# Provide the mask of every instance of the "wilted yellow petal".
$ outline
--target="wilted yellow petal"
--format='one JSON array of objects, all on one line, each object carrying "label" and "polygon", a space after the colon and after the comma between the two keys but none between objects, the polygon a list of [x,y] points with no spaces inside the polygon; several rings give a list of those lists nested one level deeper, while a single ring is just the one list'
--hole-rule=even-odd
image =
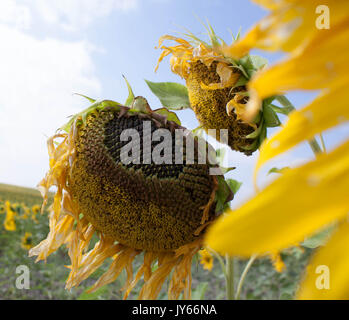
[{"label": "wilted yellow petal", "polygon": [[299,168],[287,170],[282,176],[267,187],[254,198],[235,211],[230,211],[228,215],[221,218],[209,229],[206,238],[207,245],[216,251],[233,255],[248,256],[255,254],[265,254],[269,252],[274,253],[302,241],[305,237],[313,233],[322,227],[336,220],[345,218],[349,210],[349,190],[348,186],[349,176],[349,140],[331,153],[320,155],[317,159]]},{"label": "wilted yellow petal", "polygon": [[[265,162],[283,152],[293,147],[304,140],[310,139],[317,134],[341,123],[349,120],[349,109],[348,107],[349,93],[346,86],[342,86],[319,97],[306,107],[290,114],[289,119],[283,128],[276,134],[269,139],[265,141],[260,150],[260,154],[256,168],[257,171]],[[332,105],[334,107],[328,107]]]},{"label": "wilted yellow petal", "polygon": [[339,226],[337,231],[333,235],[329,241],[324,247],[320,248],[310,262],[307,268],[307,273],[305,278],[297,295],[298,299],[345,299],[345,300],[349,299],[349,257],[348,253],[349,243],[349,223],[345,222]]},{"label": "wilted yellow petal", "polygon": [[220,78],[220,82],[218,83],[210,83],[209,85],[205,85],[203,82],[201,85],[202,88],[208,90],[212,90],[223,89],[229,87],[233,87],[240,77],[240,73],[236,72],[233,72],[232,68],[227,65],[226,63],[220,62],[219,62],[216,67],[216,71]]}]

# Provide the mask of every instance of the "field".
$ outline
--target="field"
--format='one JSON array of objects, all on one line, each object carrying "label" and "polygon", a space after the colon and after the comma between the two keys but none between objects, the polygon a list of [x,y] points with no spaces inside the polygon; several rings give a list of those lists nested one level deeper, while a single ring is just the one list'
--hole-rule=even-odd
[{"label": "field", "polygon": [[[99,277],[108,268],[107,264],[94,273],[92,277],[84,281],[80,286],[69,291],[64,289],[66,279],[69,273],[69,269],[63,266],[69,265],[69,259],[65,248],[59,250],[51,255],[46,262],[35,263],[35,258],[28,258],[28,248],[22,247],[22,239],[26,232],[31,233],[31,245],[35,245],[45,238],[49,230],[48,225],[47,211],[42,215],[38,212],[35,217],[37,221],[33,220],[32,210],[34,206],[41,205],[41,196],[39,192],[32,189],[0,184],[0,206],[2,210],[0,216],[0,299],[109,299],[122,299],[121,289],[126,276],[125,272],[113,283],[100,289],[96,293],[87,294],[86,291]],[[257,259],[247,275],[241,294],[241,299],[292,299],[312,249],[303,248],[291,248],[281,254],[282,258],[286,265],[286,269],[283,273],[276,272],[269,258]],[[193,277],[192,294],[193,299],[225,299],[225,286],[224,279],[220,265],[216,258],[211,271],[204,270],[198,257],[193,261],[192,268]],[[30,271],[30,289],[16,289],[16,268],[21,265],[26,265]],[[6,230],[4,226],[6,214],[4,206],[6,201],[10,203],[12,209],[16,212],[15,218],[16,230],[10,231]],[[235,260],[235,285],[247,261]],[[137,286],[128,299],[136,299],[141,286]],[[166,288],[160,294],[159,299],[167,299]],[[140,264],[141,256],[135,263]],[[28,216],[28,208],[31,212]]]}]

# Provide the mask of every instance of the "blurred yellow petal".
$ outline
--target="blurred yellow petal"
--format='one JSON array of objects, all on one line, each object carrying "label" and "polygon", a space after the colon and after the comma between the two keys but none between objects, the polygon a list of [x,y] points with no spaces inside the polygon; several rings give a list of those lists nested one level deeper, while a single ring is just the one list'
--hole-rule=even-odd
[{"label": "blurred yellow petal", "polygon": [[308,90],[335,87],[343,82],[343,80],[348,81],[347,77],[349,69],[348,62],[347,64],[349,45],[349,16],[343,23],[332,28],[324,33],[318,32],[314,38],[310,40],[303,50],[299,50],[289,59],[277,64],[270,68],[260,72],[249,84],[250,88],[257,91],[261,99],[274,95],[276,93],[282,93],[288,90],[304,89]]},{"label": "blurred yellow petal", "polygon": [[240,58],[248,53],[251,49],[256,48],[273,51],[281,49],[288,52],[299,48],[317,33],[321,33],[323,35],[330,30],[320,30],[316,28],[316,21],[321,14],[316,14],[316,8],[320,5],[326,4],[330,11],[330,29],[347,17],[347,13],[349,9],[349,1],[329,0],[324,3],[312,0],[305,1],[303,0],[256,0],[254,1],[273,11],[269,15],[256,24],[241,40],[224,49],[224,53],[229,56],[235,58]]},{"label": "blurred yellow petal", "polygon": [[326,89],[334,89],[341,86],[348,85],[348,78],[349,66],[347,62],[347,53],[349,49],[349,17],[341,23],[333,27],[325,33],[318,32],[315,37],[308,41],[305,47],[293,53],[290,58],[258,73],[253,78],[249,84],[250,98],[246,108],[246,112],[244,118],[247,122],[254,118],[260,108],[262,100],[276,94],[282,94],[289,90],[294,90],[303,89],[307,90]]},{"label": "blurred yellow petal", "polygon": [[349,140],[331,153],[321,155],[315,160],[299,168],[287,170],[282,176],[267,187],[239,209],[235,211],[230,210],[228,215],[221,218],[209,229],[206,238],[206,244],[214,250],[223,253],[248,257],[254,254],[265,254],[278,252],[303,240],[306,236],[310,235],[324,226],[336,220],[345,218],[349,210],[349,190],[348,186],[349,176]]},{"label": "blurred yellow petal", "polygon": [[[319,97],[306,107],[298,111],[295,111],[290,114],[289,119],[282,130],[269,139],[265,141],[261,148],[256,170],[258,170],[265,162],[295,146],[299,143],[305,140],[310,139],[319,133],[349,120],[349,109],[348,107],[349,93],[346,86],[342,86]],[[334,104],[335,100],[335,107],[328,107]]]},{"label": "blurred yellow petal", "polygon": [[349,243],[349,223],[345,222],[339,226],[337,231],[333,235],[325,247],[320,248],[310,262],[307,268],[307,273],[303,282],[297,295],[298,299],[336,299],[345,300],[349,299],[349,271],[349,257],[348,253]]}]

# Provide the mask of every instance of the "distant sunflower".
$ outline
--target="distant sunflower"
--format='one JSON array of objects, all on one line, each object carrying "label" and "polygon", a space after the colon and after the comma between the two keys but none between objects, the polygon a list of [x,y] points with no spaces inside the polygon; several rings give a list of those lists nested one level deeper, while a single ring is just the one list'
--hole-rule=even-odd
[{"label": "distant sunflower", "polygon": [[[209,24],[208,33],[211,43],[206,42],[191,34],[187,34],[187,40],[169,35],[165,35],[160,38],[158,47],[162,50],[156,69],[157,70],[161,61],[167,56],[171,54],[170,63],[172,72],[185,79],[191,107],[195,113],[200,124],[204,130],[213,129],[228,129],[228,144],[232,149],[250,155],[258,148],[266,136],[266,128],[280,125],[277,115],[269,105],[270,101],[265,105],[266,111],[262,109],[259,115],[247,121],[242,118],[249,100],[249,95],[246,86],[253,74],[266,66],[267,61],[261,57],[247,55],[238,60],[231,59],[223,54],[221,49],[226,43],[218,37]],[[167,40],[174,41],[176,45],[166,47],[163,43]],[[220,139],[219,135],[213,138]]]},{"label": "distant sunflower", "polygon": [[29,218],[30,214],[30,210],[27,206],[23,205],[22,208],[22,209],[24,212],[20,217],[20,218],[25,220]]},{"label": "distant sunflower", "polygon": [[213,265],[213,257],[210,253],[206,248],[199,250],[200,260],[200,262],[203,266],[203,268],[210,271],[212,269]]},{"label": "distant sunflower", "polygon": [[29,250],[33,247],[32,234],[28,232],[25,232],[25,234],[22,238],[21,245],[21,247],[27,250]]},{"label": "distant sunflower", "polygon": [[4,214],[5,212],[5,205],[4,204],[0,204],[0,214]]},{"label": "distant sunflower", "polygon": [[38,221],[36,217],[39,212],[40,212],[41,208],[41,206],[39,205],[34,205],[31,209],[32,213],[31,217],[33,221],[37,223]]},{"label": "distant sunflower", "polygon": [[[143,147],[143,143],[152,137],[156,129],[167,129],[171,134],[173,146],[176,144],[174,130],[182,128],[179,124],[168,119],[174,115],[163,109],[152,111],[144,98],[136,97],[130,108],[109,100],[98,102],[74,117],[65,128],[47,141],[50,160],[50,169],[39,185],[46,204],[49,188],[55,184],[57,188],[50,214],[50,231],[46,239],[30,251],[30,256],[38,255],[37,260],[45,259],[64,244],[68,247],[71,261],[70,274],[65,287],[72,288],[91,275],[108,257],[113,260],[108,271],[94,284],[92,291],[114,281],[124,268],[128,274],[124,289],[126,298],[143,275],[144,282],[139,299],[156,299],[166,278],[172,273],[168,293],[169,299],[178,299],[182,291],[184,299],[190,299],[191,275],[191,264],[193,256],[200,250],[205,229],[217,216],[215,194],[223,180],[209,174],[209,164],[199,164],[196,156],[193,164],[188,164],[185,147],[183,164],[155,164],[152,159],[147,165],[143,161],[162,143],[151,141],[151,149]],[[125,164],[121,161],[122,149],[128,142],[121,139],[121,135],[124,129],[132,129],[140,138],[141,164]],[[142,253],[144,261],[133,278],[132,261]],[[95,232],[100,238],[93,249],[89,248],[90,241]],[[150,124],[149,131],[142,130],[145,122]]]},{"label": "distant sunflower", "polygon": [[4,226],[7,231],[16,231],[16,224],[15,219],[16,213],[12,207],[9,201],[6,201],[5,204],[6,217],[4,222]]},{"label": "distant sunflower", "polygon": [[[261,146],[256,171],[269,160],[324,131],[349,122],[348,93],[349,79],[348,75],[349,27],[349,2],[342,0],[315,1],[285,0],[255,0],[271,11],[269,15],[256,24],[243,38],[231,46],[224,47],[225,54],[235,59],[245,55],[250,49],[257,48],[273,51],[280,50],[287,52],[287,58],[256,75],[249,84],[250,99],[243,117],[247,121],[254,118],[262,106],[262,100],[273,95],[283,93],[290,90],[319,90],[319,96],[301,109],[293,111],[283,128]],[[249,201],[217,222],[207,234],[207,244],[218,252],[248,257],[254,254],[263,254],[279,252],[288,247],[299,243],[316,232],[331,226],[334,230],[332,235],[324,246],[319,248],[311,260],[302,283],[296,297],[300,299],[349,299],[349,225],[348,221],[349,203],[349,137],[344,133],[345,141],[327,154],[326,150],[315,159],[299,167],[288,170]],[[329,288],[320,287],[319,283],[322,273],[321,266],[328,270]]]}]

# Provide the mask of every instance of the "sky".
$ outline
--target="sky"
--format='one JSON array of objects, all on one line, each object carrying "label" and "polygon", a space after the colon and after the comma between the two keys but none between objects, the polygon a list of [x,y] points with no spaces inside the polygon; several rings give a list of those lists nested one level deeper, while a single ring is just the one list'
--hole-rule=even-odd
[{"label": "sky", "polygon": [[[178,76],[171,73],[167,59],[161,64],[157,74],[154,70],[160,51],[155,49],[160,36],[167,34],[177,35],[187,29],[201,37],[205,37],[202,22],[208,20],[214,27],[217,34],[230,41],[230,29],[235,35],[241,27],[243,35],[257,21],[267,12],[250,1],[232,0],[24,0],[0,0],[0,37],[1,41],[0,60],[0,183],[5,183],[33,187],[42,179],[48,168],[46,141],[63,124],[67,122],[67,116],[74,114],[87,107],[86,101],[72,93],[80,93],[98,99],[110,99],[124,103],[127,97],[127,90],[122,75],[126,76],[136,94],[146,97],[153,109],[160,108],[160,103],[147,87],[144,78],[155,82],[168,81],[184,83]],[[227,154],[229,165],[237,167],[228,177],[244,182],[234,206],[253,195],[252,175],[258,152],[249,157],[230,150]],[[261,174],[261,185],[269,183],[273,177],[265,175],[270,167],[297,166],[314,157],[308,145],[303,144],[268,164]],[[349,136],[349,125],[343,125],[338,129],[323,133],[329,150]],[[298,109],[310,101],[317,93],[296,92],[288,95]],[[191,129],[197,128],[198,124],[191,110],[177,112],[183,125]],[[268,58],[271,63],[282,59],[282,55],[257,52]],[[279,129],[272,129],[267,134],[272,134]]]}]

